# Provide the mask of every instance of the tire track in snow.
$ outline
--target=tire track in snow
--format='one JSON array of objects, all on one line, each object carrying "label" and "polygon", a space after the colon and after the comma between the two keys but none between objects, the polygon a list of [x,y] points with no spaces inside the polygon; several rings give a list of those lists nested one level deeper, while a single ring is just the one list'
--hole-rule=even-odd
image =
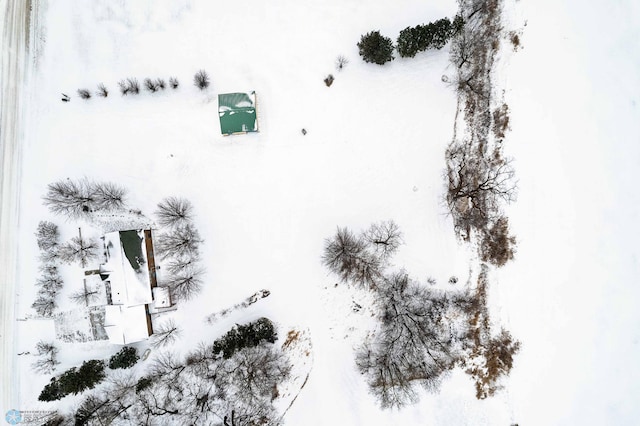
[{"label": "tire track in snow", "polygon": [[29,26],[30,0],[8,0],[0,9],[2,28],[2,57],[0,95],[0,316],[0,384],[0,397],[3,415],[8,410],[14,408],[18,409],[17,374],[15,367],[15,298],[17,270],[17,235],[19,206],[20,168],[20,155],[23,132],[22,121],[23,113],[21,101],[25,78]]}]

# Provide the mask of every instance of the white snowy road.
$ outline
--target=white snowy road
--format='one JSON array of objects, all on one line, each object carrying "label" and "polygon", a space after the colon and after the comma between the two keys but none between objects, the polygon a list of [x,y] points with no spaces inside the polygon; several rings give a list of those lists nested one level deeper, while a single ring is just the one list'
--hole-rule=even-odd
[{"label": "white snowy road", "polygon": [[1,324],[0,333],[0,379],[1,387],[0,394],[2,413],[12,408],[17,408],[17,390],[14,363],[15,299],[17,266],[16,261],[17,244],[16,240],[19,205],[20,167],[20,145],[22,137],[23,111],[21,101],[25,81],[27,41],[29,26],[30,1],[20,0],[4,0],[0,5],[0,22],[2,26],[2,59],[0,97],[0,317]]}]

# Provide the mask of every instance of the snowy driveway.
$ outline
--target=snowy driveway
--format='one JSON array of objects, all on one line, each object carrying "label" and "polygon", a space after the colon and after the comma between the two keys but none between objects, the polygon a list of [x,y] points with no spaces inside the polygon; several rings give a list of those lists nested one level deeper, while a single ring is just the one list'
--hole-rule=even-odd
[{"label": "snowy driveway", "polygon": [[0,260],[0,313],[1,328],[0,335],[1,355],[0,380],[1,386],[2,414],[16,405],[17,386],[15,386],[14,352],[15,308],[16,257],[17,245],[15,241],[19,206],[20,158],[20,144],[22,137],[22,115],[21,98],[24,79],[29,18],[30,1],[18,0],[8,0],[0,10],[2,26],[2,59],[0,103]]}]

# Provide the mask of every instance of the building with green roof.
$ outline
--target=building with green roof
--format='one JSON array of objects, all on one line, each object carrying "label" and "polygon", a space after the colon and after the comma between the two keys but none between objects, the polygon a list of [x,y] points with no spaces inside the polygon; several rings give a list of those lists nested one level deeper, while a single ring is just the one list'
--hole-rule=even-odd
[{"label": "building with green roof", "polygon": [[258,124],[256,108],[256,96],[255,91],[247,93],[230,93],[218,95],[221,131],[223,135],[240,134],[258,131]]}]

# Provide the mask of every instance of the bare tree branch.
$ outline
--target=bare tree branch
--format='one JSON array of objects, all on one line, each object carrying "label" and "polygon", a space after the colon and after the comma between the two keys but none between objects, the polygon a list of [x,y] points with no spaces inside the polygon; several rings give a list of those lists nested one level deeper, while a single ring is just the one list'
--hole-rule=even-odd
[{"label": "bare tree branch", "polygon": [[158,204],[157,209],[155,213],[158,218],[158,223],[164,227],[172,227],[183,226],[192,222],[193,218],[193,207],[190,201],[184,198],[171,196],[164,199]]},{"label": "bare tree branch", "polygon": [[154,327],[154,333],[151,337],[152,346],[156,348],[164,347],[172,345],[182,334],[182,329],[178,327],[174,319],[170,319],[158,326],[159,327]]}]

